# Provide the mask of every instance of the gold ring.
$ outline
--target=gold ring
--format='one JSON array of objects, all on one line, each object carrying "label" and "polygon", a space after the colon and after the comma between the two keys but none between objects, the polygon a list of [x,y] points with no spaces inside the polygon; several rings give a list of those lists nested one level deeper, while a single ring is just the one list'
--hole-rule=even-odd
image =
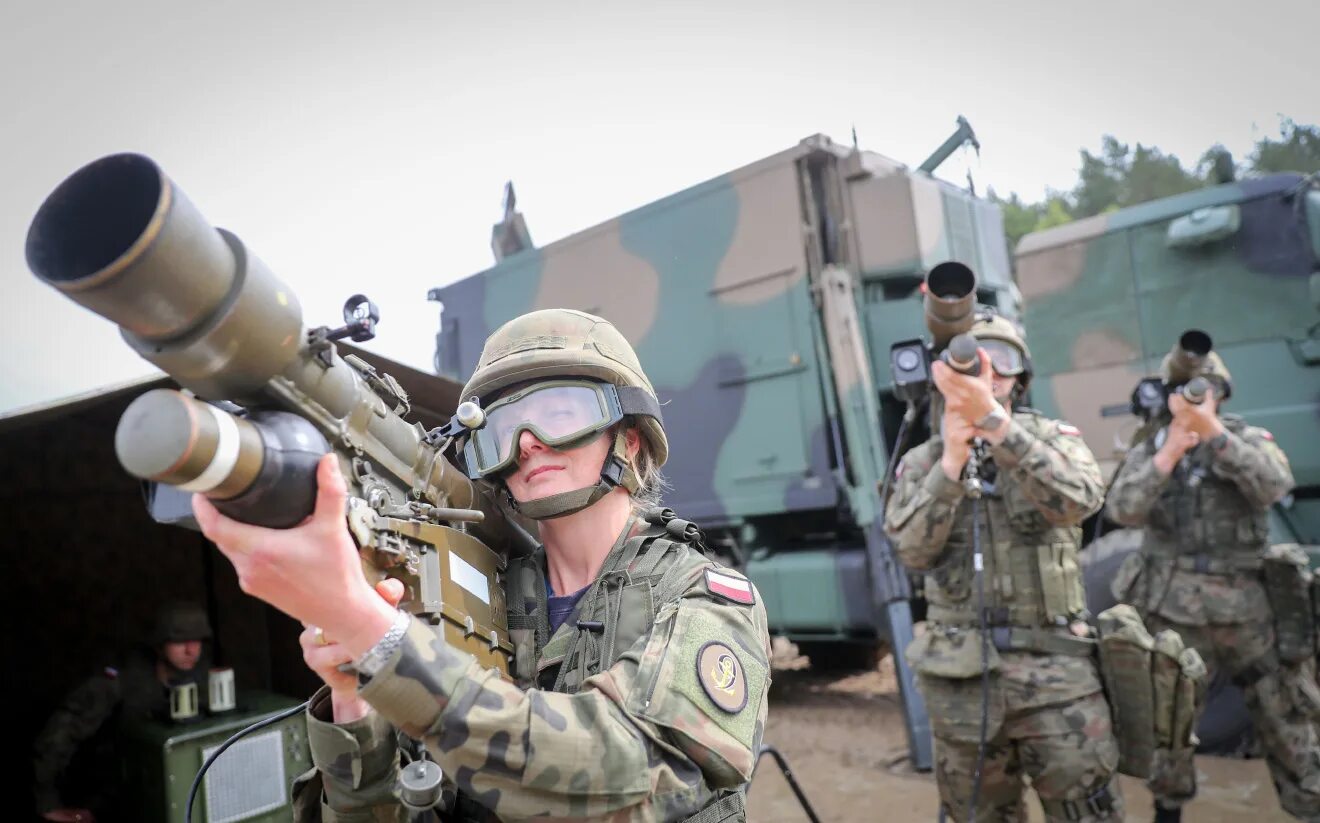
[{"label": "gold ring", "polygon": [[318,627],[315,631],[314,636],[315,645],[322,646],[328,645],[328,642],[322,629]]}]

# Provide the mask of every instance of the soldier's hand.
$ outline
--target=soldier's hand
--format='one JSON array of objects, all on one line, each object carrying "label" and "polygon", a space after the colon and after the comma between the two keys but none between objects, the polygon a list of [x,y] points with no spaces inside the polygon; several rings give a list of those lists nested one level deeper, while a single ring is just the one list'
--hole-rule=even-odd
[{"label": "soldier's hand", "polygon": [[978,376],[963,375],[939,360],[932,364],[932,375],[937,388],[944,398],[946,411],[960,415],[971,424],[982,419],[999,405],[994,396],[992,363],[988,354],[982,349],[977,350],[982,365]]},{"label": "soldier's hand", "polygon": [[[353,656],[343,646],[317,626],[304,624],[304,629],[299,638],[305,663],[330,687],[334,720],[339,723],[350,722],[361,718],[370,711],[370,706],[357,695],[358,680],[355,673],[341,671],[339,667],[353,660]],[[403,584],[396,579],[388,578],[375,585],[375,591],[393,608],[397,608],[405,592]]]},{"label": "soldier's hand", "polygon": [[95,823],[95,816],[90,810],[81,808],[62,808],[48,811],[42,814],[43,819],[60,823]]},{"label": "soldier's hand", "polygon": [[941,467],[944,473],[950,480],[957,481],[961,479],[962,471],[970,456],[971,442],[976,433],[974,426],[960,415],[946,411],[943,416],[941,435],[944,443],[941,461]]},{"label": "soldier's hand", "polygon": [[1200,404],[1192,403],[1176,392],[1169,395],[1168,407],[1173,416],[1175,422],[1179,422],[1187,429],[1195,433],[1203,440],[1210,440],[1225,431],[1217,414],[1218,396],[1212,388]]},{"label": "soldier's hand", "polygon": [[1200,442],[1200,436],[1189,428],[1185,420],[1175,417],[1166,430],[1164,442],[1160,447],[1153,459],[1156,469],[1162,474],[1167,476],[1172,473],[1174,467],[1183,456]]},{"label": "soldier's hand", "polygon": [[224,516],[202,495],[193,495],[193,511],[205,536],[217,545],[234,566],[242,589],[305,624],[318,626],[344,646],[352,658],[362,654],[385,635],[397,614],[374,590],[365,578],[356,547],[348,531],[346,521],[347,488],[333,453],[322,458],[317,469],[318,491],[314,513],[295,528],[271,529],[245,524]]}]

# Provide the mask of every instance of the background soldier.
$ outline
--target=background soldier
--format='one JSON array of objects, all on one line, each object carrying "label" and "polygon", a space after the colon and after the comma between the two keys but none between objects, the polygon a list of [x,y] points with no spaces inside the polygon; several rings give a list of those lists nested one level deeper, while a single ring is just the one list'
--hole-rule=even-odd
[{"label": "background soldier", "polygon": [[[1111,519],[1126,526],[1145,527],[1141,551],[1127,561],[1113,584],[1116,596],[1141,611],[1151,634],[1170,627],[1201,654],[1211,675],[1222,665],[1242,685],[1283,808],[1300,819],[1320,820],[1320,743],[1312,720],[1319,708],[1311,664],[1290,665],[1278,659],[1276,621],[1300,616],[1275,614],[1262,574],[1262,559],[1268,544],[1268,508],[1288,493],[1293,481],[1286,457],[1267,430],[1246,425],[1240,418],[1218,415],[1218,405],[1231,391],[1230,375],[1218,355],[1210,351],[1196,370],[1173,369],[1174,352],[1164,358],[1160,372],[1169,391],[1167,406],[1172,418],[1155,436],[1132,447],[1116,476],[1105,511]],[[1157,799],[1157,820],[1180,820],[1180,806],[1196,794],[1196,778],[1191,748],[1186,755],[1160,764],[1150,784]],[[1201,404],[1190,402],[1175,390],[1199,375],[1213,387]]]},{"label": "background soldier", "polygon": [[107,667],[72,691],[35,739],[34,766],[36,811],[45,820],[82,822],[116,820],[114,800],[118,762],[115,752],[115,737],[119,720],[170,717],[170,686],[187,682],[196,683],[199,697],[206,694],[206,642],[213,636],[205,611],[194,603],[174,603],[161,608],[151,640],[152,651],[138,650],[122,668]]},{"label": "background soldier", "polygon": [[[1017,329],[1006,318],[982,316],[971,330],[980,345],[980,376],[965,376],[937,361],[932,372],[945,404],[940,434],[904,455],[887,509],[886,527],[905,565],[927,573],[925,595],[929,604],[926,631],[906,650],[930,710],[936,746],[936,775],[944,811],[956,820],[965,820],[971,806],[978,820],[1026,820],[1022,799],[1024,778],[1029,776],[1049,820],[1122,820],[1122,798],[1112,777],[1120,757],[1102,687],[1077,564],[1081,522],[1102,505],[1102,482],[1098,466],[1075,428],[1025,409],[1009,412],[1031,378],[1029,353]],[[986,480],[977,524],[964,480],[975,437],[985,443],[980,475]],[[984,559],[983,592],[974,567],[975,541]],[[983,651],[982,625],[990,636]],[[984,753],[979,752],[984,721]]]}]

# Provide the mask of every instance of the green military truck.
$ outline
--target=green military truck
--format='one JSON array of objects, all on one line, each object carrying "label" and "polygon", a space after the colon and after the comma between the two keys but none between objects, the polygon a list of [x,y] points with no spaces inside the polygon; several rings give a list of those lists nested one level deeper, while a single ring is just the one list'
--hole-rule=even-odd
[{"label": "green military truck", "polygon": [[[657,389],[671,438],[668,505],[703,526],[713,547],[747,571],[765,600],[773,632],[794,640],[816,665],[873,664],[881,647],[903,648],[912,635],[911,584],[883,537],[878,489],[904,405],[891,397],[889,345],[924,333],[920,288],[926,271],[950,258],[965,262],[979,273],[980,300],[1015,314],[1015,291],[998,207],[929,175],[944,156],[973,137],[962,119],[959,130],[918,169],[814,135],[798,145],[540,248],[532,247],[524,219],[506,204],[506,219],[494,229],[495,267],[429,293],[443,305],[435,359],[437,373],[460,379],[472,370],[487,333],[521,312],[560,305],[609,318],[632,342]],[[902,656],[895,655],[915,765],[930,768],[930,744],[925,711]]]},{"label": "green military truck", "polygon": [[[1270,430],[1289,457],[1297,489],[1272,511],[1272,541],[1300,543],[1311,550],[1313,568],[1320,565],[1320,270],[1320,188],[1312,176],[1278,174],[1218,185],[1026,235],[1016,249],[1016,279],[1022,295],[1025,325],[1035,358],[1032,402],[1050,416],[1066,418],[1078,426],[1108,474],[1113,472],[1140,420],[1129,412],[1129,396],[1140,379],[1151,374],[1185,329],[1205,330],[1234,377],[1233,395],[1224,408]],[[1102,536],[1086,551],[1088,599],[1094,612],[1114,602],[1107,585],[1126,553],[1136,550],[1140,533],[1116,529]],[[1211,685],[1211,701],[1198,732],[1212,751],[1236,748],[1249,721],[1237,690],[1224,680]]]},{"label": "green military truck", "polygon": [[[814,135],[781,152],[540,248],[532,244],[525,220],[509,205],[491,240],[497,264],[429,294],[443,306],[435,358],[436,372],[459,380],[472,370],[486,334],[520,312],[555,306],[578,308],[610,318],[633,343],[655,382],[675,445],[665,472],[673,486],[666,503],[705,528],[714,547],[747,571],[765,599],[773,631],[796,642],[818,667],[866,664],[885,646],[903,648],[922,607],[881,532],[877,482],[883,477],[905,407],[895,394],[889,367],[891,344],[924,335],[921,284],[934,265],[961,260],[977,272],[977,300],[1024,319],[1037,369],[1031,400],[1046,413],[1077,424],[1109,472],[1138,422],[1128,412],[1128,396],[1186,328],[1208,330],[1238,384],[1230,408],[1271,429],[1292,458],[1300,489],[1277,513],[1278,540],[1320,543],[1320,396],[1316,261],[1320,254],[1320,195],[1299,175],[1281,175],[1210,188],[1030,235],[1018,246],[1014,279],[997,206],[929,175],[941,159],[972,136],[964,120],[959,130],[918,169]],[[901,655],[895,657],[915,766],[931,765],[925,709]],[[1133,547],[1131,534],[1110,533],[1099,553],[1112,560]],[[1109,565],[1091,565],[1088,593],[1103,593]],[[1240,714],[1227,688],[1227,725],[1240,731]],[[909,445],[926,436],[919,420]]]}]

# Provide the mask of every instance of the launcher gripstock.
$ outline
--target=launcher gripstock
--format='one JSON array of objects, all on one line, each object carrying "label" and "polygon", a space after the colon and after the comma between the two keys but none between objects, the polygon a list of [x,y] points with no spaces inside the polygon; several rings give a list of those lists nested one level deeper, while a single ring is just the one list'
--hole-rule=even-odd
[{"label": "launcher gripstock", "polygon": [[409,410],[408,396],[394,379],[354,356],[340,357],[333,341],[346,337],[368,340],[379,314],[364,296],[349,298],[343,328],[303,328],[299,300],[234,234],[213,227],[153,161],[137,154],[117,154],[90,163],[62,182],[40,207],[27,233],[26,260],[37,277],[116,325],[130,347],[199,398],[238,404],[239,415],[176,391],[158,388],[139,397],[126,410],[116,431],[116,451],[123,466],[134,476],[205,494],[227,516],[276,529],[295,525],[312,511],[316,495],[315,466],[322,454],[334,451],[350,490],[348,522],[369,580],[397,577],[407,588],[402,607],[430,622],[448,641],[507,674],[512,648],[508,638],[500,551],[526,550],[528,535],[504,517],[492,495],[476,487],[444,457],[444,440],[403,419]]}]

